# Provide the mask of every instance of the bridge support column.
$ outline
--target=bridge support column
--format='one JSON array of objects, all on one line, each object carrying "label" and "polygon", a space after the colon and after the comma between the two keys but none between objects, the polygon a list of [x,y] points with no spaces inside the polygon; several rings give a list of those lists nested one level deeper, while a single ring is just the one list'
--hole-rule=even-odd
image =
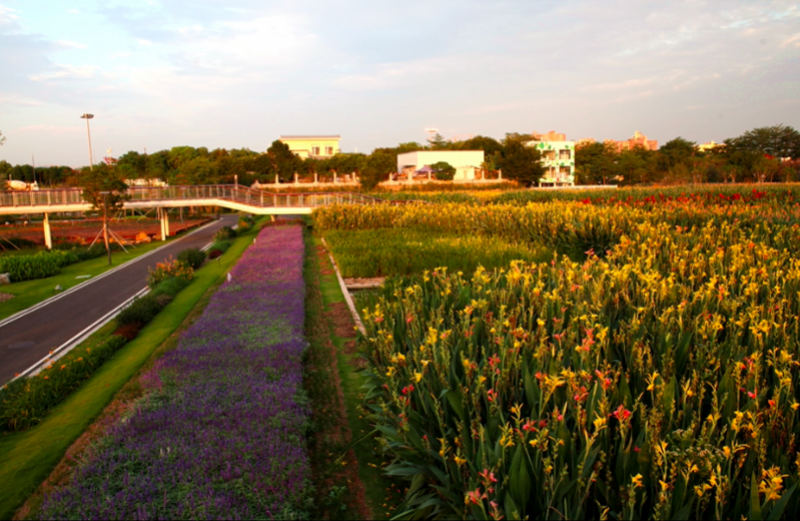
[{"label": "bridge support column", "polygon": [[48,250],[52,250],[53,245],[49,220],[49,214],[45,212],[43,223],[45,244]]},{"label": "bridge support column", "polygon": [[162,241],[166,241],[169,236],[169,224],[168,211],[164,208],[159,209],[160,213],[161,229],[161,237]]}]

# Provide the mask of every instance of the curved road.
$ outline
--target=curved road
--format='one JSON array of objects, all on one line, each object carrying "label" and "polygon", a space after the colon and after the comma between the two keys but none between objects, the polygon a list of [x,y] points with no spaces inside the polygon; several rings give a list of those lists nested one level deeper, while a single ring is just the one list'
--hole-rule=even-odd
[{"label": "curved road", "polygon": [[172,255],[174,257],[185,248],[202,248],[210,242],[218,229],[226,225],[231,226],[236,225],[237,215],[225,215],[221,219],[174,240],[158,251],[138,257],[110,274],[98,277],[72,289],[70,293],[55,299],[14,320],[0,325],[0,386],[14,378],[15,374],[22,373],[41,360],[50,352],[70,343],[85,330],[145,288],[148,269]]}]

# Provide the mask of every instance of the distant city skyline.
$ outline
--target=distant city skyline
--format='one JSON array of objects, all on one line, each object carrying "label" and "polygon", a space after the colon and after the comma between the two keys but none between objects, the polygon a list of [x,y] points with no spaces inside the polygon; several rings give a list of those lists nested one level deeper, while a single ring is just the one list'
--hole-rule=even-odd
[{"label": "distant city skyline", "polygon": [[223,4],[209,0],[0,0],[0,131],[8,140],[0,148],[0,160],[29,165],[33,153],[38,165],[80,166],[87,164],[85,112],[96,115],[91,122],[95,162],[111,147],[117,155],[133,150],[150,152],[182,145],[263,150],[282,135],[338,134],[344,152],[365,151],[409,141],[426,142],[428,127],[436,127],[444,137],[484,135],[500,139],[508,132],[558,131],[570,139],[627,140],[638,130],[661,145],[678,136],[701,143],[738,136],[751,128],[780,124],[800,127],[800,6],[787,1],[503,1],[371,2],[344,0],[339,2],[231,0]]}]

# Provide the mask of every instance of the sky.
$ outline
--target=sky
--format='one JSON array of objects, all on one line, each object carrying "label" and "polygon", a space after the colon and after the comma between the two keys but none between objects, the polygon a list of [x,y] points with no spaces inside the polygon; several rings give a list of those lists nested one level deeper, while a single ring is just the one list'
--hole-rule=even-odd
[{"label": "sky", "polygon": [[0,160],[41,165],[82,166],[89,162],[84,113],[92,113],[91,136],[95,163],[110,149],[115,158],[129,150],[154,151],[183,145],[264,150],[283,134],[341,134],[343,152],[364,151],[411,141],[424,142],[431,126],[451,140],[482,134],[500,139],[508,132],[564,132],[568,138],[627,139],[637,130],[662,143],[679,136],[697,142],[720,141],[756,127],[783,124],[800,128],[800,4],[792,1],[498,0],[311,1],[291,0],[0,0],[0,131],[8,139],[0,149]]}]

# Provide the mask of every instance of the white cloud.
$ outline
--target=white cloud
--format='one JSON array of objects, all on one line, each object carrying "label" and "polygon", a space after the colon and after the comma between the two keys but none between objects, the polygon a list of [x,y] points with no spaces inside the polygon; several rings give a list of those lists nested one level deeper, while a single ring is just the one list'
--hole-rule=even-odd
[{"label": "white cloud", "polygon": [[65,48],[80,49],[87,49],[88,47],[87,45],[67,40],[59,40],[54,43],[60,46]]},{"label": "white cloud", "polygon": [[31,81],[44,82],[52,80],[77,79],[89,79],[94,77],[95,72],[99,67],[91,65],[76,66],[60,64],[55,64],[55,70],[31,76],[30,77]]}]

